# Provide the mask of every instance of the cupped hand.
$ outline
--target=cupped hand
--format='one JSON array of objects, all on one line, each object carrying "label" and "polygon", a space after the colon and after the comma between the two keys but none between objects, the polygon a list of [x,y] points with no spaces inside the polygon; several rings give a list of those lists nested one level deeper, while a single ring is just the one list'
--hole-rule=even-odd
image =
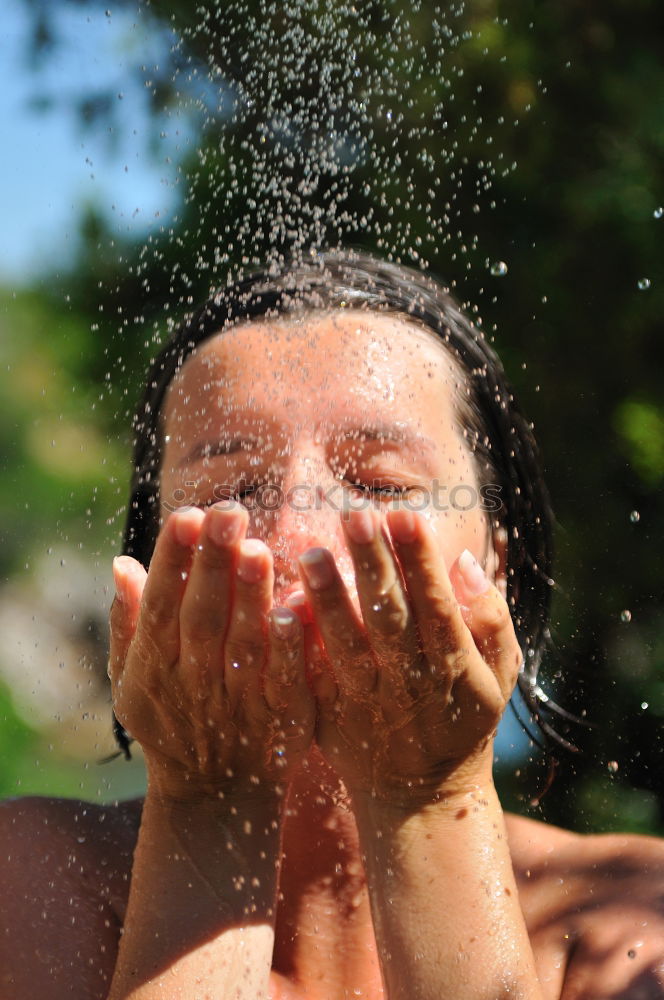
[{"label": "cupped hand", "polygon": [[317,742],[352,794],[363,793],[401,806],[431,801],[448,792],[465,791],[491,779],[492,745],[496,727],[512,692],[522,659],[506,601],[467,550],[458,558],[448,574],[438,542],[425,520],[402,508],[388,511],[385,519],[376,509],[368,508],[348,511],[343,525],[354,566],[361,616],[357,611],[328,549],[311,549],[299,560],[313,623],[308,625],[307,647],[320,653],[313,665],[314,687],[319,705]]},{"label": "cupped hand", "polygon": [[247,514],[238,504],[219,504],[205,512],[195,509],[173,513],[160,533],[148,573],[134,560],[124,555],[115,560],[116,597],[111,612],[110,671],[116,716],[125,728],[143,747],[150,780],[159,794],[177,799],[215,795],[271,795],[286,783],[309,749],[314,729],[315,706],[305,678],[302,628],[295,614],[286,608],[272,608],[273,572],[271,551],[260,541],[246,538]]}]

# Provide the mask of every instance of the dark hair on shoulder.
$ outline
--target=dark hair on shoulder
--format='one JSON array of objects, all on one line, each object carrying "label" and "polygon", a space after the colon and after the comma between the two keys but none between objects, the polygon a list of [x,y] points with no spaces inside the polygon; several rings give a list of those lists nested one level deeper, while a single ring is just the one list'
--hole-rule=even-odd
[{"label": "dark hair on shoulder", "polygon": [[[467,379],[466,397],[459,406],[459,418],[475,460],[480,484],[492,483],[500,488],[501,508],[492,516],[494,529],[503,528],[507,539],[507,597],[524,660],[517,684],[530,712],[548,741],[575,750],[549,723],[553,711],[570,718],[543,693],[536,679],[547,640],[552,584],[552,538],[553,516],[531,424],[526,420],[515,399],[497,355],[483,333],[466,317],[447,289],[425,273],[360,252],[350,250],[311,255],[308,259],[288,262],[278,269],[253,273],[220,290],[175,331],[150,366],[145,390],[132,423],[135,436],[131,496],[124,534],[123,551],[148,567],[159,530],[159,483],[162,454],[161,408],[170,382],[194,349],[208,338],[239,323],[291,313],[346,308],[401,314],[431,331],[454,358]],[[122,751],[128,756],[129,736],[114,718],[114,732]]]}]

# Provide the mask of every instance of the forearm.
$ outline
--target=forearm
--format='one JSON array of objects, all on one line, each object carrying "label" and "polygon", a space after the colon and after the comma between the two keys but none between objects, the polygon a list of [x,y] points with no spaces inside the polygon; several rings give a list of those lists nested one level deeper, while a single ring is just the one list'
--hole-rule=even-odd
[{"label": "forearm", "polygon": [[533,956],[519,904],[500,804],[490,778],[484,787],[435,802],[411,813],[364,798],[354,802],[366,864],[376,938],[389,1000],[516,1000],[540,1000],[541,995],[534,967]]},{"label": "forearm", "polygon": [[277,798],[269,803],[236,805],[234,812],[224,800],[210,800],[197,805],[167,804],[148,795],[135,853],[128,909],[109,1000],[150,1000],[167,996],[171,1000],[254,1000],[266,996],[272,956],[278,871],[281,804]]}]

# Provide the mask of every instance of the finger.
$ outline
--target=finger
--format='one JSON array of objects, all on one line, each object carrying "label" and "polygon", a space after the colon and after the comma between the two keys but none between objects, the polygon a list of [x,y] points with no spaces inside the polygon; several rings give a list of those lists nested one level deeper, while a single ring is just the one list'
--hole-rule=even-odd
[{"label": "finger", "polygon": [[358,595],[365,627],[372,647],[381,662],[381,680],[386,672],[402,685],[409,667],[419,667],[421,652],[411,611],[402,582],[400,570],[377,511],[367,505],[348,509],[342,519],[347,542],[354,565]]},{"label": "finger", "polygon": [[466,549],[461,554],[450,572],[467,626],[483,659],[492,668],[505,702],[509,699],[515,686],[522,661],[522,653],[517,640],[507,602],[488,578],[474,556]]},{"label": "finger", "polygon": [[223,687],[223,645],[229,622],[233,591],[232,575],[238,558],[239,544],[246,532],[248,521],[247,511],[239,504],[224,503],[211,507],[205,516],[199,537],[180,611],[180,659],[184,682],[194,686],[197,696],[202,699],[211,694],[220,698]]},{"label": "finger", "polygon": [[288,608],[279,607],[272,609],[269,615],[269,651],[264,680],[264,696],[270,708],[276,712],[282,712],[288,704],[293,687],[298,686],[300,693],[308,692],[304,672],[303,630],[296,614]]},{"label": "finger", "polygon": [[348,697],[370,693],[375,689],[377,677],[376,667],[364,627],[357,614],[334,561],[332,554],[324,548],[312,548],[299,557],[299,563],[306,595],[312,610],[315,622],[324,644],[326,654],[332,666],[339,689]]},{"label": "finger", "polygon": [[193,549],[198,539],[204,517],[203,512],[195,507],[172,514],[159,535],[150,565],[144,590],[141,611],[137,627],[137,639],[145,644],[147,648],[158,647],[167,663],[176,663],[179,653],[179,623],[180,605],[185,588],[193,555]]},{"label": "finger", "polygon": [[128,555],[114,558],[113,571],[116,594],[110,611],[110,648],[108,674],[113,683],[117,681],[123,668],[129,647],[134,636],[139,616],[141,599],[147,575],[143,566]]},{"label": "finger", "polygon": [[405,508],[392,508],[387,513],[387,521],[393,546],[397,555],[420,638],[428,673],[423,672],[422,683],[434,677],[444,680],[445,686],[451,685],[463,668],[465,658],[473,647],[472,638],[463,620],[437,540],[424,520]]},{"label": "finger", "polygon": [[224,673],[226,689],[233,709],[245,698],[249,713],[259,715],[264,714],[265,705],[261,691],[261,674],[266,655],[267,615],[272,605],[273,583],[273,563],[271,550],[259,539],[246,539],[240,542],[234,582],[234,595],[228,630],[224,646]]},{"label": "finger", "polygon": [[329,707],[337,701],[338,689],[331,666],[325,659],[323,651],[323,642],[313,617],[313,612],[304,591],[295,591],[286,598],[285,605],[297,615],[303,629],[303,638],[305,661],[305,669],[307,681],[314,696],[321,705]]},{"label": "finger", "polygon": [[264,696],[268,705],[278,717],[274,726],[271,751],[277,764],[283,767],[287,766],[290,747],[295,746],[301,751],[303,744],[312,741],[315,716],[314,700],[305,678],[305,662],[302,626],[296,613],[284,606],[271,610],[269,617],[269,652],[264,681]]},{"label": "finger", "polygon": [[297,590],[290,593],[285,600],[285,606],[294,612],[297,616],[303,627],[307,626],[313,622],[313,613],[306,596],[304,590]]}]

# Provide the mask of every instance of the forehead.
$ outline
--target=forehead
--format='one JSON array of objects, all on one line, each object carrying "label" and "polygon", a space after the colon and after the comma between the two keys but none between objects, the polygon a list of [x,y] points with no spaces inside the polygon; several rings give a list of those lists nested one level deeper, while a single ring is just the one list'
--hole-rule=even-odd
[{"label": "forehead", "polygon": [[464,378],[448,352],[432,333],[399,316],[351,310],[245,323],[210,338],[189,357],[170,385],[164,407],[165,433],[188,441],[193,433],[220,427],[228,422],[273,425],[329,427],[386,421],[408,424],[408,430],[432,436],[447,434],[456,427],[455,401],[464,388]]}]

